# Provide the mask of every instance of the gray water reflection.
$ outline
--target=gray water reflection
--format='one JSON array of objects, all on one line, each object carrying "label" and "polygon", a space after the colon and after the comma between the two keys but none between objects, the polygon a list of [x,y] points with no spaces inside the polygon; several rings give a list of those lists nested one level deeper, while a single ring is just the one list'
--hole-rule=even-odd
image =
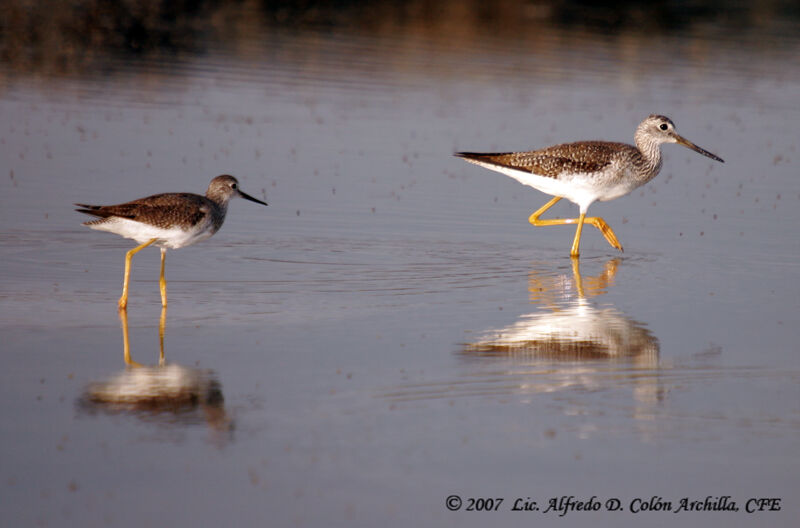
[{"label": "gray water reflection", "polygon": [[[463,400],[478,400],[496,409],[495,404],[513,401],[531,408],[531,413],[544,408],[549,411],[538,415],[545,423],[541,433],[550,439],[564,432],[582,440],[611,434],[636,437],[645,444],[668,438],[675,440],[709,440],[755,430],[763,438],[777,438],[799,427],[787,401],[776,401],[769,411],[753,412],[749,404],[728,407],[722,414],[711,401],[735,386],[754,383],[779,387],[796,382],[796,372],[758,366],[738,367],[725,366],[723,348],[714,344],[688,355],[662,359],[660,341],[646,325],[603,299],[614,289],[617,272],[626,265],[626,259],[612,258],[600,264],[600,270],[582,274],[577,259],[572,259],[572,270],[553,271],[552,266],[535,266],[528,274],[528,295],[536,311],[518,316],[516,321],[506,326],[486,330],[455,352],[462,364],[455,377],[422,382],[414,380],[380,390],[379,397],[399,406],[446,401],[450,407]],[[703,393],[710,401],[686,398],[686,394]],[[585,267],[595,269],[597,260],[588,262]]]},{"label": "gray water reflection", "polygon": [[522,395],[568,391],[595,391],[609,387],[632,387],[634,400],[640,404],[650,405],[662,400],[664,392],[660,382],[659,341],[645,325],[626,315],[611,305],[598,303],[595,297],[604,295],[613,284],[621,259],[613,258],[605,262],[598,273],[583,277],[578,259],[571,259],[571,273],[554,272],[545,268],[530,270],[528,281],[530,302],[538,307],[536,311],[519,316],[517,321],[505,327],[483,331],[474,341],[464,344],[458,355],[469,365],[461,380],[440,383],[412,384],[383,394],[394,401],[511,394]]},{"label": "gray water reflection", "polygon": [[529,290],[532,303],[540,305],[543,310],[520,316],[518,321],[504,328],[486,332],[476,341],[465,346],[464,356],[507,356],[519,361],[556,361],[623,360],[644,368],[658,367],[659,345],[657,338],[642,324],[626,316],[612,306],[598,306],[590,298],[603,294],[613,282],[620,260],[612,259],[607,261],[601,273],[584,279],[581,274],[578,259],[572,259],[572,277],[536,270],[529,273]]},{"label": "gray water reflection", "polygon": [[[569,391],[590,392],[616,387],[626,387],[633,401],[632,417],[636,420],[653,418],[651,407],[659,404],[665,394],[659,371],[660,342],[645,325],[624,314],[612,305],[599,305],[595,298],[606,293],[612,285],[622,260],[615,258],[606,261],[600,273],[585,277],[581,274],[579,260],[571,258],[572,274],[559,274],[537,269],[529,273],[528,287],[531,303],[537,306],[537,311],[520,316],[516,322],[503,328],[485,331],[475,342],[466,344],[460,355],[467,360],[501,358],[511,362],[503,371],[489,365],[493,377],[516,394],[556,393]],[[595,403],[568,406],[564,412],[575,412],[575,408],[593,408]],[[506,376],[515,381],[511,384],[501,380]],[[581,436],[587,436],[590,430],[583,430]]]},{"label": "gray water reflection", "polygon": [[206,424],[212,433],[214,444],[223,445],[228,442],[234,427],[234,422],[225,409],[222,388],[214,370],[193,368],[165,362],[164,341],[167,310],[163,307],[159,323],[159,364],[151,366],[142,364],[133,359],[131,353],[127,309],[119,310],[123,339],[123,357],[126,368],[104,380],[90,383],[78,402],[79,409],[90,414],[100,413],[129,415],[144,422],[180,428],[196,424]]},{"label": "gray water reflection", "polygon": [[[759,366],[729,366],[725,364],[723,347],[715,344],[689,354],[661,359],[661,343],[647,325],[603,299],[614,289],[617,274],[626,264],[626,259],[612,258],[600,264],[600,270],[582,274],[578,259],[571,259],[571,268],[554,271],[552,266],[534,266],[528,276],[528,294],[535,311],[521,315],[512,324],[483,331],[456,352],[462,366],[455,377],[422,382],[414,381],[382,389],[378,396],[395,404],[443,401],[453,405],[460,400],[475,399],[491,403],[514,401],[539,409],[543,406],[565,417],[581,417],[580,423],[560,426],[582,439],[604,434],[632,434],[647,443],[663,438],[705,440],[725,435],[737,435],[757,428],[759,436],[776,438],[799,427],[789,402],[776,400],[769,411],[753,412],[749,405],[733,406],[720,413],[711,402],[731,386],[744,383],[783,386],[796,382],[797,372]],[[708,402],[689,398],[688,406],[686,395],[698,392],[710,397]],[[558,427],[550,427],[543,432],[547,436],[556,436]],[[590,260],[585,266],[594,270],[599,263]]]}]

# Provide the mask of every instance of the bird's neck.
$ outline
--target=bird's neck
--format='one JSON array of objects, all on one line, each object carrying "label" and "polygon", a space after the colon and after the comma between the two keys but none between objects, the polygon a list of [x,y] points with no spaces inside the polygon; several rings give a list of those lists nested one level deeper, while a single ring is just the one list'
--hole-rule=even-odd
[{"label": "bird's neck", "polygon": [[211,205],[217,209],[217,214],[212,215],[211,217],[214,224],[214,232],[216,232],[222,225],[225,219],[227,211],[228,204],[229,200],[216,200],[210,199],[213,205]]},{"label": "bird's neck", "polygon": [[214,210],[210,212],[209,218],[214,225],[213,233],[216,233],[222,225],[225,220],[225,215],[228,211],[228,204],[229,200],[224,197],[206,195],[206,199],[210,202],[209,204]]},{"label": "bird's neck", "polygon": [[648,134],[637,132],[634,140],[642,158],[642,167],[650,176],[650,178],[655,177],[660,170],[662,163],[661,151],[659,142],[655,141]]}]

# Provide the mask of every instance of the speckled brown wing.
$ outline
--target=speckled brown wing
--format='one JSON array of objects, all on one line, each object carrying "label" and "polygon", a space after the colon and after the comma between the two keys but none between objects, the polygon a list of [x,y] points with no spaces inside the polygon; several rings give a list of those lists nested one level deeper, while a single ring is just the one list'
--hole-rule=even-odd
[{"label": "speckled brown wing", "polygon": [[499,153],[475,153],[463,152],[455,154],[469,161],[481,162],[512,169],[530,172],[542,176],[555,178],[564,173],[590,173],[601,172],[612,163],[614,154],[619,154],[621,147],[631,148],[626,144],[594,141],[562,144],[535,151]]},{"label": "speckled brown wing", "polygon": [[[105,219],[113,217],[123,218],[156,226],[165,229],[176,226],[187,228],[199,224],[212,208],[213,204],[205,197],[190,193],[164,193],[121,204],[104,206],[94,206],[82,204],[75,204],[85,208],[77,211]],[[96,220],[100,222],[104,220]]]}]

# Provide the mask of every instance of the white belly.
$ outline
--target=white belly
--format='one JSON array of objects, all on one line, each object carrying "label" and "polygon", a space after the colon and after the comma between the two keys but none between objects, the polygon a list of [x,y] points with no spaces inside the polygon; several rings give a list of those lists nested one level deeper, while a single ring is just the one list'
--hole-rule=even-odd
[{"label": "white belly", "polygon": [[107,219],[107,221],[95,224],[87,224],[91,229],[110,232],[136,241],[141,244],[153,239],[157,239],[156,246],[175,249],[187,246],[208,238],[214,233],[203,225],[194,226],[191,230],[186,230],[176,227],[166,229],[127,219],[115,217]]},{"label": "white belly", "polygon": [[573,176],[563,174],[557,177],[541,176],[530,172],[476,162],[475,163],[495,171],[508,175],[521,183],[532,187],[544,193],[564,198],[578,205],[582,212],[586,212],[590,204],[596,201],[608,201],[625,195],[638,186],[633,178],[623,178],[618,183],[610,184],[602,181],[612,175],[602,173],[588,177],[584,174],[577,174]]}]

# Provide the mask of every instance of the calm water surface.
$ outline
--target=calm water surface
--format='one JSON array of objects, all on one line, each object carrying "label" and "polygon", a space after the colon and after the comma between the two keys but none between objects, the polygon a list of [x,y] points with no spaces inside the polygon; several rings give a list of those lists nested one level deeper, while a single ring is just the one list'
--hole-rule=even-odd
[{"label": "calm water surface", "polygon": [[[276,525],[320,526],[542,524],[585,525],[793,526],[800,513],[796,501],[800,487],[800,264],[797,106],[799,33],[791,23],[761,36],[718,28],[652,36],[624,33],[616,37],[550,28],[517,37],[407,29],[244,32],[234,45],[213,44],[205,53],[172,59],[112,59],[100,75],[7,70],[0,79],[0,226],[0,329],[2,333],[0,519],[7,526]],[[531,228],[526,217],[548,198],[504,176],[453,159],[454,150],[516,150],[580,139],[630,141],[637,122],[654,111],[671,116],[681,134],[727,160],[724,165],[668,144],[661,176],[625,198],[591,207],[614,228],[626,250],[619,254],[592,228],[585,229],[579,267],[568,259],[571,227]],[[114,203],[161,191],[203,192],[212,176],[236,174],[244,191],[269,201],[269,208],[234,201],[222,232],[202,244],[167,254],[169,309],[161,321],[157,251],[148,249],[135,256],[128,316],[121,321],[116,309],[128,240],[86,229],[72,202]],[[546,505],[563,496],[619,498],[624,512],[509,512],[516,497]],[[673,502],[732,496],[740,512],[629,513],[633,498]],[[752,497],[781,497],[780,511],[745,514],[745,502]],[[503,497],[498,513],[464,512],[469,497]],[[551,211],[558,216],[575,215],[575,205],[561,203]],[[449,495],[463,498],[462,512],[446,510]]]}]

